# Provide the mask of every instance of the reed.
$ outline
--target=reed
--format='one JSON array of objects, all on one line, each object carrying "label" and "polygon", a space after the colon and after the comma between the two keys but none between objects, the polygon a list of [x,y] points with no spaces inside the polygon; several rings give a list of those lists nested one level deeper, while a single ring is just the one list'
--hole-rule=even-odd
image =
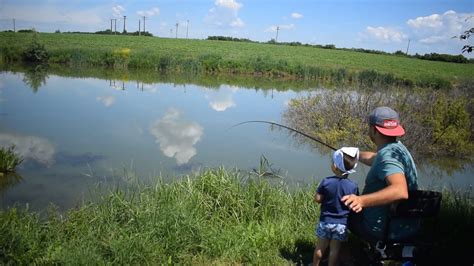
[{"label": "reed", "polygon": [[170,183],[158,180],[154,186],[141,186],[137,189],[124,191],[117,190],[105,196],[97,203],[86,203],[79,208],[62,215],[56,210],[51,209],[42,220],[38,214],[15,208],[0,212],[0,263],[29,264],[81,263],[86,264],[103,262],[116,264],[171,263],[247,263],[264,264],[270,262],[283,263],[287,260],[279,254],[281,249],[294,251],[296,241],[302,239],[309,243],[313,242],[313,225],[317,216],[317,207],[311,201],[311,189],[298,188],[291,191],[283,185],[272,185],[259,179],[248,179],[241,176],[236,172],[221,169],[207,171],[196,177],[189,177]]},{"label": "reed", "polygon": [[7,148],[4,147],[0,147],[0,174],[3,174],[15,172],[16,167],[24,160],[20,156],[15,153],[15,146],[11,146]]},{"label": "reed", "polygon": [[[197,176],[188,176],[167,184],[159,178],[153,185],[133,185],[134,189],[112,191],[97,202],[88,202],[64,214],[53,208],[41,215],[17,208],[0,211],[0,263],[25,264],[172,264],[176,263],[193,264],[268,264],[309,263],[314,245],[314,225],[318,218],[319,208],[312,200],[316,185],[290,188],[283,184],[271,184],[265,179],[246,177],[235,171],[220,168],[206,171]],[[463,263],[469,259],[470,245],[458,243],[471,237],[474,214],[473,204],[465,194],[461,197],[445,191],[438,227],[441,231],[434,234],[434,241],[438,241],[444,250],[434,257],[438,260]],[[357,249],[363,247],[352,237],[349,244],[353,262],[362,261]],[[438,258],[447,253],[456,254],[455,258],[450,257]]]}]

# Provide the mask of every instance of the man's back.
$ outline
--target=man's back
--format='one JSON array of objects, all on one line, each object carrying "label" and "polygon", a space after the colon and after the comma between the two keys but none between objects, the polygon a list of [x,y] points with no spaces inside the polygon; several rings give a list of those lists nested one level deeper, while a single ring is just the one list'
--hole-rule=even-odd
[{"label": "man's back", "polygon": [[[386,144],[377,151],[377,155],[367,176],[366,183],[362,194],[369,194],[381,190],[387,186],[386,176],[396,173],[401,173],[405,175],[408,190],[415,190],[418,188],[417,179],[417,172],[415,164],[411,155],[400,141]],[[379,206],[366,208],[364,212],[364,222],[368,230],[372,231],[375,236],[382,237],[385,229],[386,219],[389,209],[388,204]],[[394,226],[389,230],[395,234],[391,237],[398,238],[408,234],[413,234],[412,230],[417,230],[418,226],[412,222],[402,220],[393,222]]]}]

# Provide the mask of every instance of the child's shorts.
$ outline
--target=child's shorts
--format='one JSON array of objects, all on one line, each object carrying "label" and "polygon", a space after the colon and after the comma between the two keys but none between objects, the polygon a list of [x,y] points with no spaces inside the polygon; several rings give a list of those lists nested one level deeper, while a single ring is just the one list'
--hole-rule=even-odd
[{"label": "child's shorts", "polygon": [[347,241],[348,235],[347,228],[346,230],[346,225],[342,224],[336,224],[323,222],[319,222],[319,223],[316,229],[316,236],[317,236],[321,239],[328,239],[342,241]]}]

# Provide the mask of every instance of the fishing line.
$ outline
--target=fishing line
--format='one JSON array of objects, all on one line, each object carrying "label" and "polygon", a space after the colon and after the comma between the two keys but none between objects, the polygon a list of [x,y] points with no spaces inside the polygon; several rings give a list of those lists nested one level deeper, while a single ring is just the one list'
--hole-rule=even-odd
[{"label": "fishing line", "polygon": [[300,131],[289,127],[284,125],[279,124],[274,122],[259,120],[253,120],[251,121],[245,121],[234,125],[229,128],[230,129],[236,127],[240,125],[251,123],[264,123],[281,127],[291,131],[295,132],[304,136],[325,146],[335,151],[338,150],[332,146],[331,146],[316,138]]}]

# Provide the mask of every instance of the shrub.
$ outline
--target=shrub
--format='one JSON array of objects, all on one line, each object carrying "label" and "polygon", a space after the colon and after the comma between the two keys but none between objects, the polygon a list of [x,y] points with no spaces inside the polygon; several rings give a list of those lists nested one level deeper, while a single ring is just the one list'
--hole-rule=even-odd
[{"label": "shrub", "polygon": [[16,167],[24,160],[19,156],[14,153],[15,146],[11,146],[8,148],[1,147],[0,150],[0,173],[5,173],[14,172]]},{"label": "shrub", "polygon": [[33,39],[29,46],[27,48],[23,53],[23,60],[27,62],[42,63],[47,63],[49,59],[49,54],[44,45],[45,44],[43,44],[39,42],[37,33],[33,33]]}]

